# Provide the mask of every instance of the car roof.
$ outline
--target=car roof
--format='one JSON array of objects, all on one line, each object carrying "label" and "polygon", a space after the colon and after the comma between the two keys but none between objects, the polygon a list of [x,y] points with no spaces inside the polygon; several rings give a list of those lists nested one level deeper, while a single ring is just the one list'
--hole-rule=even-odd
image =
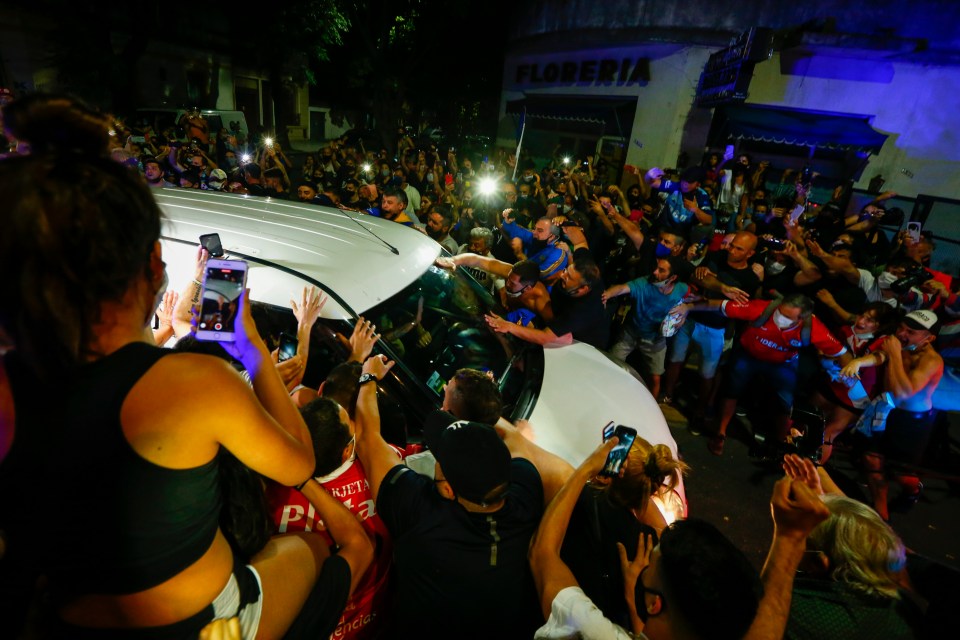
[{"label": "car roof", "polygon": [[[323,311],[324,318],[343,318],[361,314],[395,294],[421,276],[440,254],[440,245],[415,229],[366,214],[271,198],[188,189],[166,188],[152,191],[164,214],[162,236],[167,242],[183,243],[194,253],[200,235],[217,232],[228,258],[247,259],[253,271],[255,263],[267,264],[274,269],[257,269],[261,273],[269,272],[280,278],[294,276],[316,283],[332,295]],[[274,282],[263,282],[255,291],[251,283],[251,296],[255,300],[287,307],[291,293],[289,282],[276,286]]]}]

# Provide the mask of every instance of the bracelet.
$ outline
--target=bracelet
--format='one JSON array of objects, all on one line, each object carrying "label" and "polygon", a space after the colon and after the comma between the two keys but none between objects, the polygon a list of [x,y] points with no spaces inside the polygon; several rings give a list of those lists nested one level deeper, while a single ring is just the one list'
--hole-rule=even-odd
[{"label": "bracelet", "polygon": [[201,282],[196,279],[193,279],[192,282],[198,287],[202,287],[203,286]]},{"label": "bracelet", "polygon": [[310,477],[298,485],[297,484],[294,488],[299,491],[302,491],[302,488],[314,478]]}]

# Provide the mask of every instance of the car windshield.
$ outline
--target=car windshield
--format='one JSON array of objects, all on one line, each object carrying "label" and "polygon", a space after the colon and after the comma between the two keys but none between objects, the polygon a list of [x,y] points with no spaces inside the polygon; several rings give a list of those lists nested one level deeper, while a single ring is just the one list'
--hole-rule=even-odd
[{"label": "car windshield", "polygon": [[486,326],[484,314],[498,311],[494,296],[460,268],[452,272],[432,265],[414,282],[387,300],[366,312],[364,316],[376,325],[381,335],[380,347],[391,355],[418,380],[441,397],[444,385],[457,370],[465,367],[491,372],[499,384],[506,408],[517,406],[518,396],[539,392],[541,366],[528,364],[537,351],[542,363],[542,352],[538,347],[510,340],[504,335],[495,333]]}]

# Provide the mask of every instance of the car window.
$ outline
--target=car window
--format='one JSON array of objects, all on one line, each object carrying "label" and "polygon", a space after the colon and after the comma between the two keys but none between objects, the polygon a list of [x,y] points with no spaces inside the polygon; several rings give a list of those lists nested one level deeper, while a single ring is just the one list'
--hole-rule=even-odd
[{"label": "car window", "polygon": [[539,389],[539,376],[533,371],[524,372],[525,351],[539,348],[513,341],[491,331],[484,321],[484,314],[497,310],[494,297],[462,270],[450,271],[431,266],[415,281],[392,297],[365,313],[365,317],[375,323],[381,335],[382,346],[409,374],[435,393],[439,402],[444,385],[457,370],[465,367],[491,372],[500,384],[505,406],[512,407],[524,387],[529,388],[532,382]]}]

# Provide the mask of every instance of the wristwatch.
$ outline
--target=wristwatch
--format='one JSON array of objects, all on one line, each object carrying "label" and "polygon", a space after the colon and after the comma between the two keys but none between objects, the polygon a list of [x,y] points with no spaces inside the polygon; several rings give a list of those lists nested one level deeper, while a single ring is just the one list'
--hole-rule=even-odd
[{"label": "wristwatch", "polygon": [[379,382],[378,378],[372,373],[363,373],[359,378],[358,382],[358,386],[362,385],[368,382]]}]

